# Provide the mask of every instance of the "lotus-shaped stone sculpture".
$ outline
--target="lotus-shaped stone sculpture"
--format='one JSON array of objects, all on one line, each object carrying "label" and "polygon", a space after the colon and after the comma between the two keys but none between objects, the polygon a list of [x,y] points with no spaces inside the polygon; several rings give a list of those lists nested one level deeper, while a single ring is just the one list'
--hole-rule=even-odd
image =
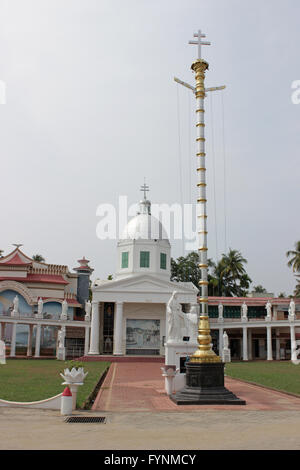
[{"label": "lotus-shaped stone sculpture", "polygon": [[71,371],[67,368],[68,369],[64,369],[64,374],[60,373],[60,374],[66,382],[70,384],[75,383],[83,383],[84,380],[88,373],[88,372],[85,373],[83,368],[81,367],[77,369],[74,366],[71,370]]}]

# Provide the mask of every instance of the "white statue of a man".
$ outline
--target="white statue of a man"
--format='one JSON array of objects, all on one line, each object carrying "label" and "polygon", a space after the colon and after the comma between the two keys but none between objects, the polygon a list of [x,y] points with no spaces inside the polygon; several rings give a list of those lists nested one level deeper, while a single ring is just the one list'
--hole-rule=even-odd
[{"label": "white statue of a man", "polygon": [[295,316],[295,303],[293,299],[291,299],[289,306],[289,311],[288,309],[289,315],[290,317],[294,318]]},{"label": "white statue of a man", "polygon": [[18,295],[16,295],[13,301],[13,312],[11,312],[15,315],[17,315],[19,312],[19,300]]},{"label": "white statue of a man", "polygon": [[221,303],[219,303],[218,308],[218,315],[219,319],[223,319],[223,304]]},{"label": "white statue of a man", "polygon": [[226,332],[227,331],[224,331],[223,336],[223,349],[228,349],[228,343],[229,345],[228,336]]},{"label": "white statue of a man", "polygon": [[241,308],[242,312],[242,319],[247,319],[247,314],[248,308],[245,302],[246,301],[244,301]]},{"label": "white statue of a man", "polygon": [[186,330],[186,320],[185,315],[182,311],[182,308],[177,298],[178,292],[174,291],[167,305],[167,316],[168,332],[167,341],[181,341],[182,337],[185,336]]},{"label": "white statue of a man", "polygon": [[270,319],[271,319],[271,317],[272,305],[270,301],[268,299],[268,301],[265,306],[265,307],[267,311],[267,318]]},{"label": "white statue of a man", "polygon": [[41,297],[40,297],[38,301],[38,315],[41,316],[42,316],[43,306],[43,301]]}]

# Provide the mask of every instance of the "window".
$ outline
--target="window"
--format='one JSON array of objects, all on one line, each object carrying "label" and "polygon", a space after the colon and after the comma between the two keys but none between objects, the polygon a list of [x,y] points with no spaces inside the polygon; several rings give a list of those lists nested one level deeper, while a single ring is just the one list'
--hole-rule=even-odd
[{"label": "window", "polygon": [[128,252],[122,252],[122,260],[121,267],[124,268],[128,268]]},{"label": "window", "polygon": [[164,253],[160,253],[160,269],[166,269],[166,265],[167,255]]},{"label": "window", "polygon": [[147,268],[151,267],[150,266],[150,252],[146,251],[141,251],[140,254],[140,267]]}]

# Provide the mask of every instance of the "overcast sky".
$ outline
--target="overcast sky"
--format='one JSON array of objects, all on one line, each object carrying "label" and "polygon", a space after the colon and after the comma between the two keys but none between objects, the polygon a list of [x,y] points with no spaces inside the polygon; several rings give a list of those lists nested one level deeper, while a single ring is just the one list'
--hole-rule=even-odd
[{"label": "overcast sky", "polygon": [[[187,44],[195,31],[201,28],[213,44],[203,48],[203,57],[211,64],[206,76],[206,86],[226,85],[227,89],[206,99],[209,257],[216,259],[229,247],[240,250],[248,262],[247,268],[254,285],[261,284],[270,292],[291,294],[296,283],[284,255],[300,237],[299,194],[300,105],[291,103],[292,81],[300,79],[300,0],[31,0],[0,0],[0,78],[7,86],[6,104],[0,106],[1,181],[1,247],[7,254],[12,248],[11,243],[24,243],[23,251],[29,255],[41,253],[49,263],[66,264],[72,269],[77,264],[76,260],[85,255],[95,270],[93,277],[105,278],[115,271],[116,240],[101,241],[96,237],[97,207],[104,202],[117,205],[118,195],[127,195],[130,205],[142,197],[139,190],[145,176],[151,190],[149,196],[153,203],[194,202],[196,197],[194,101],[191,93],[173,81],[174,75],[192,84],[195,78],[189,67],[196,56],[196,47]],[[182,242],[172,242],[173,257],[182,256]],[[227,248],[224,230],[224,180],[226,189]],[[225,151],[223,143],[222,94],[224,107]]]}]

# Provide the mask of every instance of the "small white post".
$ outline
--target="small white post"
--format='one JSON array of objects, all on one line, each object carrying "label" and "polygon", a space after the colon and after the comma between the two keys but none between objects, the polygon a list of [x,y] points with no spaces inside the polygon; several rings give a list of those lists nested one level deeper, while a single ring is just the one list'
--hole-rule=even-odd
[{"label": "small white post", "polygon": [[73,406],[73,397],[69,387],[66,387],[63,392],[61,399],[61,415],[70,415],[72,414]]}]

